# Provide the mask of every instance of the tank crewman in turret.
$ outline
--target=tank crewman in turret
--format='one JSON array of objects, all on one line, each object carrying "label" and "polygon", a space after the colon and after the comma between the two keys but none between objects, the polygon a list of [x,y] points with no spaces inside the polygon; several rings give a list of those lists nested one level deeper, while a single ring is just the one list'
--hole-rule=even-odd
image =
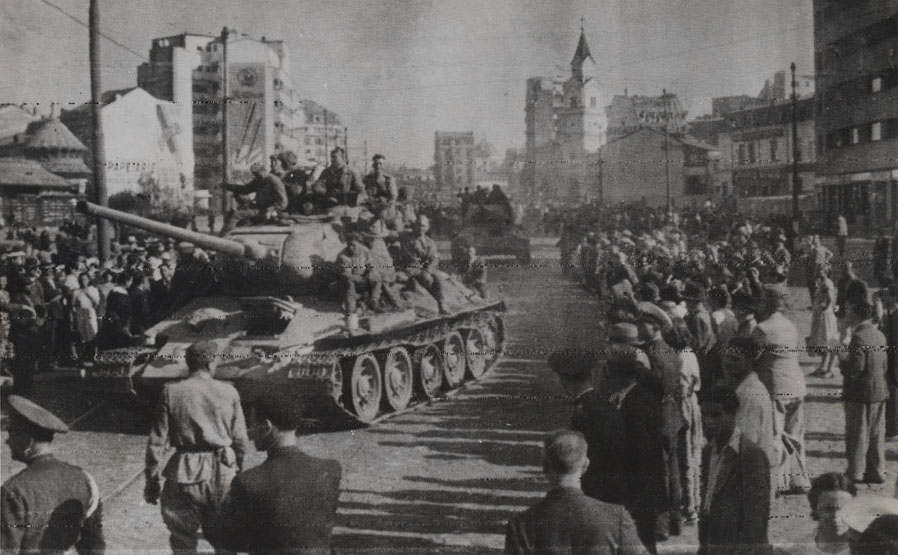
[{"label": "tank crewman in turret", "polygon": [[239,197],[255,193],[255,200],[234,212],[231,216],[231,221],[235,217],[240,217],[236,225],[245,225],[249,223],[262,223],[275,217],[278,213],[287,210],[288,201],[286,189],[283,182],[278,176],[268,172],[262,163],[258,162],[251,165],[250,170],[254,178],[248,183],[241,186],[230,184],[224,184],[225,190],[230,191]]},{"label": "tank crewman in turret", "polygon": [[422,214],[414,224],[411,237],[407,237],[403,247],[403,252],[405,265],[403,269],[409,277],[419,283],[433,295],[437,302],[440,314],[445,315],[449,314],[444,305],[444,300],[442,284],[438,271],[440,257],[436,243],[427,234],[430,228],[429,219]]},{"label": "tank crewman in turret", "polygon": [[368,290],[368,304],[374,311],[379,311],[379,303],[382,290],[382,285],[379,273],[374,271],[373,259],[370,250],[362,244],[361,237],[355,233],[351,233],[347,238],[347,245],[338,257],[337,264],[340,270],[340,283],[344,300],[344,310],[347,315],[355,313],[360,295],[363,291]]},{"label": "tank crewman in turret", "polygon": [[475,247],[472,245],[467,247],[466,252],[463,258],[462,273],[462,279],[464,284],[476,292],[482,298],[486,300],[487,296],[485,287],[486,285],[487,271],[485,263],[483,259],[477,255]]},{"label": "tank crewman in turret", "polygon": [[366,175],[363,180],[364,187],[369,200],[376,202],[395,202],[398,198],[398,189],[396,184],[392,177],[383,172],[383,168],[385,156],[379,154],[375,154],[372,159],[372,172]]},{"label": "tank crewman in turret", "polygon": [[8,399],[10,410],[9,436],[7,440],[13,460],[25,463],[27,467],[4,483],[0,489],[0,540],[4,553],[63,553],[74,547],[79,554],[101,554],[105,552],[105,542],[102,526],[102,507],[98,487],[93,477],[84,470],[56,459],[52,452],[52,441],[56,433],[67,433],[68,427],[57,417],[28,399],[11,394]]},{"label": "tank crewman in turret", "polygon": [[325,198],[325,204],[328,208],[339,205],[346,206],[356,206],[366,201],[366,193],[363,185],[354,171],[347,166],[345,150],[338,146],[331,151],[331,163],[321,174],[313,186],[313,191]]}]

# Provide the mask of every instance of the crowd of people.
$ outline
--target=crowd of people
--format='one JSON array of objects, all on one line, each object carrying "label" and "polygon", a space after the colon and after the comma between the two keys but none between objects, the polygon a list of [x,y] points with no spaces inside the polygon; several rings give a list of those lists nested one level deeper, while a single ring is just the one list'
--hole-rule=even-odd
[{"label": "crowd of people", "polygon": [[[821,511],[819,490],[827,484],[882,484],[886,478],[885,439],[898,436],[898,360],[898,307],[892,271],[880,271],[882,289],[877,293],[853,272],[851,261],[827,251],[817,236],[801,237],[784,221],[757,222],[731,212],[703,209],[671,219],[664,211],[641,206],[611,207],[582,206],[563,224],[559,243],[563,268],[600,299],[608,336],[605,350],[556,351],[548,360],[566,392],[576,399],[570,429],[578,434],[546,439],[546,468],[555,468],[555,450],[562,449],[566,462],[557,464],[580,476],[584,495],[627,508],[641,546],[655,554],[657,543],[680,533],[683,525],[698,524],[701,553],[767,552],[770,545],[767,530],[771,500],[780,495],[811,494],[812,511]],[[814,376],[833,380],[836,363],[842,378],[846,457],[844,472],[814,478],[808,473],[805,443],[805,376],[797,356],[805,351],[823,358]],[[803,278],[807,279],[813,314],[811,335],[802,338],[786,310],[802,310],[789,290]],[[828,553],[847,551],[852,533],[840,527],[833,533],[831,519],[821,523],[816,546]],[[509,526],[508,553],[528,553],[521,542],[541,540]],[[582,440],[588,464],[579,469],[577,445]],[[839,268],[838,286],[829,278],[834,266]]]}]

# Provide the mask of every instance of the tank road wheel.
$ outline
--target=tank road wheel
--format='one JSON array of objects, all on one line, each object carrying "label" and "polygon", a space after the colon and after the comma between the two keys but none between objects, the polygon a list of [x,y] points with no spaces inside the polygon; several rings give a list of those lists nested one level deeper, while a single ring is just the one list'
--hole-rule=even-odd
[{"label": "tank road wheel", "polygon": [[459,332],[451,332],[443,341],[443,373],[447,387],[454,388],[461,384],[465,375],[465,345]]},{"label": "tank road wheel", "polygon": [[363,422],[369,422],[377,416],[380,406],[383,390],[380,365],[372,354],[366,353],[348,361],[353,365],[349,371],[349,379],[344,379],[344,403]]},{"label": "tank road wheel", "polygon": [[481,377],[486,371],[488,363],[488,353],[486,349],[486,342],[480,330],[475,328],[467,331],[465,334],[465,347],[467,374],[470,378],[477,379]]},{"label": "tank road wheel", "polygon": [[390,410],[399,411],[407,407],[411,399],[413,391],[413,367],[411,358],[404,347],[394,347],[388,351],[385,357],[383,369],[384,385],[384,399]]},{"label": "tank road wheel", "polygon": [[500,337],[496,325],[499,323],[494,319],[488,323],[481,326],[480,331],[482,335],[484,343],[484,354],[489,366],[499,357],[500,341]]},{"label": "tank road wheel", "polygon": [[443,362],[441,350],[436,344],[432,343],[423,347],[416,349],[414,353],[413,366],[416,376],[416,384],[419,390],[420,395],[423,399],[431,400],[438,396],[443,383]]}]

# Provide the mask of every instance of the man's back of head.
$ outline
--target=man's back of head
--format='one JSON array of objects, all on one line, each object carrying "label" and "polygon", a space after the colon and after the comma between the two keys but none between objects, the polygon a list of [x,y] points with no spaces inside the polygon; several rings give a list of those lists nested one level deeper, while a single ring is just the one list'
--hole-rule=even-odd
[{"label": "man's back of head", "polygon": [[544,471],[548,474],[553,474],[562,476],[581,473],[587,456],[587,444],[583,435],[579,432],[568,430],[561,430],[549,434],[544,441]]}]

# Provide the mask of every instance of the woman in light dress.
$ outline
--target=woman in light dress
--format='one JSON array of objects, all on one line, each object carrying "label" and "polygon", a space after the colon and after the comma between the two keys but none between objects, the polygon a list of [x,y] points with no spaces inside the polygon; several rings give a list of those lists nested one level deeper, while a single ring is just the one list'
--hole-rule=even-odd
[{"label": "woman in light dress", "polygon": [[91,282],[90,276],[86,271],[78,275],[79,288],[74,291],[72,297],[72,306],[75,328],[81,343],[81,356],[83,360],[90,360],[93,355],[93,348],[99,327],[97,315],[97,310],[100,305],[100,294],[98,290]]},{"label": "woman in light dress", "polygon": [[817,268],[817,285],[813,302],[813,312],[810,335],[807,339],[807,346],[811,355],[818,354],[822,355],[820,366],[810,375],[821,378],[830,378],[834,376],[832,368],[836,358],[832,348],[839,344],[839,334],[838,325],[835,314],[835,305],[837,296],[835,286],[829,276],[828,266],[824,265]]}]

